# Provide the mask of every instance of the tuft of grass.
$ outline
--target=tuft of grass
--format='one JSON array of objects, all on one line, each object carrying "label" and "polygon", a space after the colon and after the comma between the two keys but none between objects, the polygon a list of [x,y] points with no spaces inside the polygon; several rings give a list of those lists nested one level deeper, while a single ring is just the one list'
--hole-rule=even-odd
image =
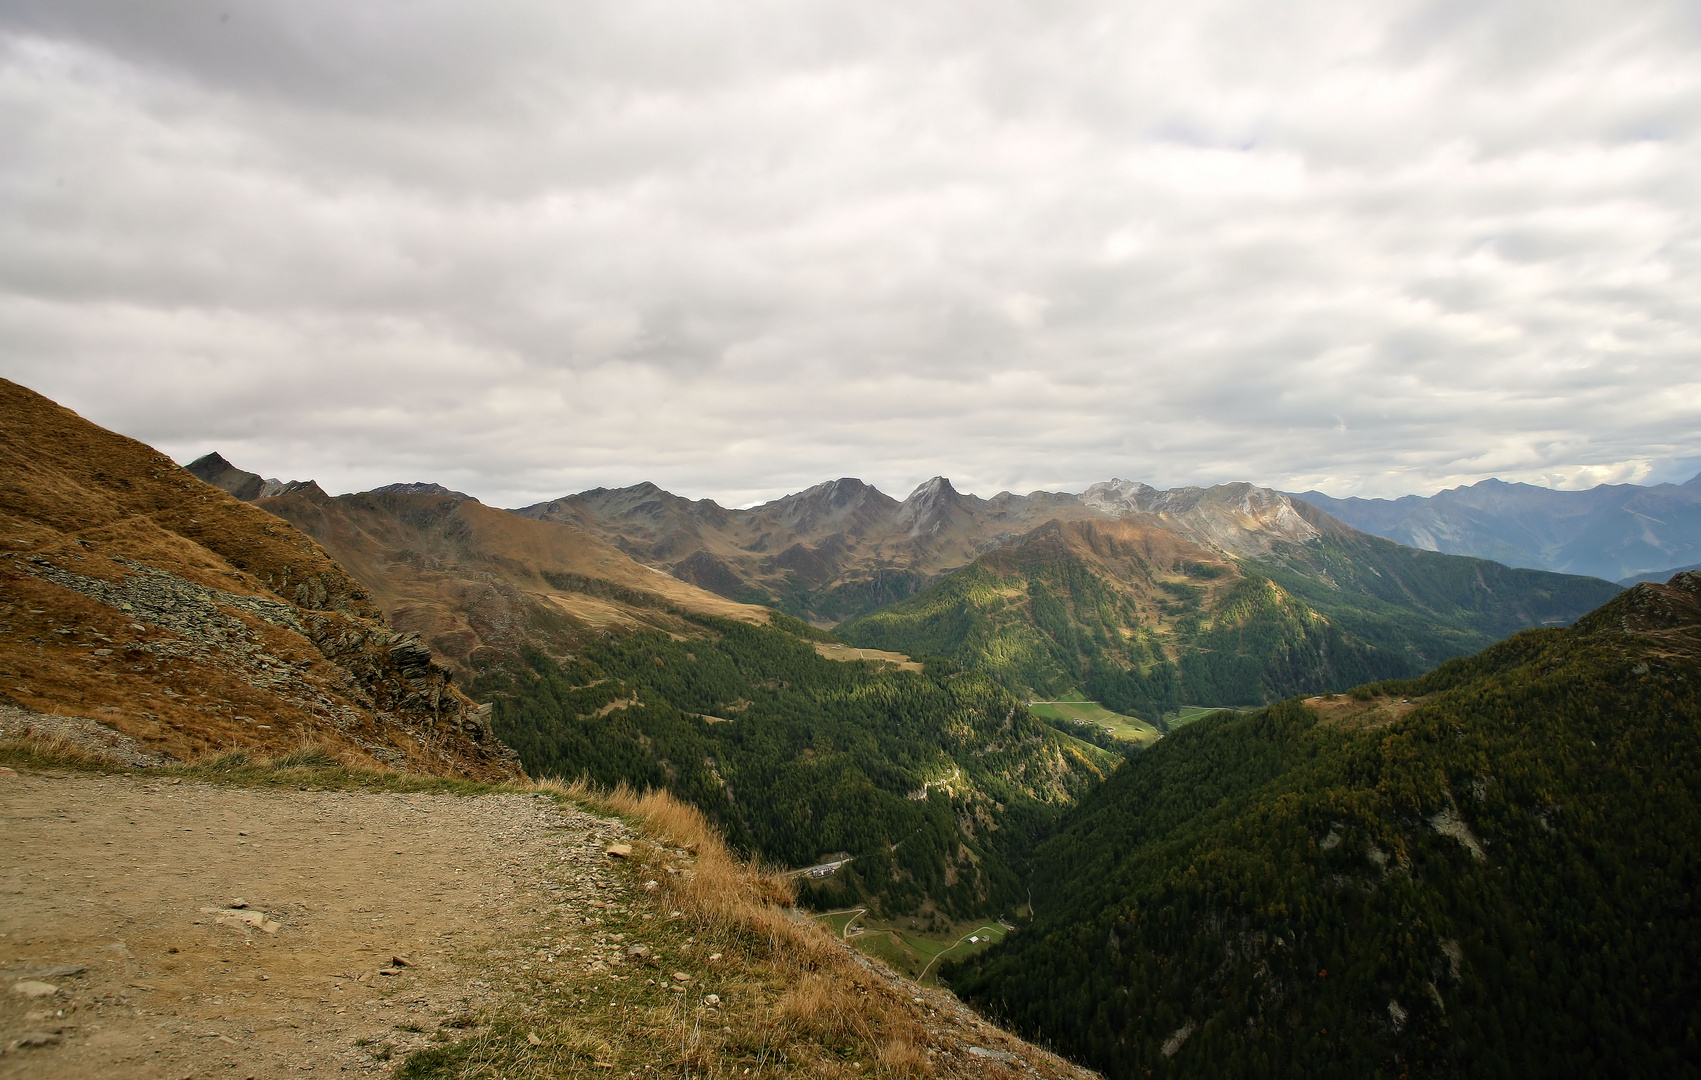
[{"label": "tuft of grass", "polygon": [[307,768],[312,769],[336,767],[343,763],[320,743],[308,742],[287,754],[271,759],[270,763],[273,768]]}]

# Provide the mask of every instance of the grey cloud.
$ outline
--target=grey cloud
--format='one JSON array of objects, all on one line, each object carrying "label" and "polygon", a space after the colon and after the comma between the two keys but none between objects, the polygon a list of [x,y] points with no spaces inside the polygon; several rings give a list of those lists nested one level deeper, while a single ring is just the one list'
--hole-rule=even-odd
[{"label": "grey cloud", "polygon": [[216,446],[247,469],[319,479],[333,490],[428,478],[506,505],[639,478],[741,504],[851,473],[898,493],[939,472],[971,491],[1081,486],[1114,474],[1163,483],[1244,479],[1344,493],[1399,494],[1495,475],[1559,483],[1665,477],[1701,456],[1697,277],[1701,28],[1685,6],[1662,4],[1254,4],[830,5],[254,3],[14,3],[0,11],[0,370],[184,458]]}]

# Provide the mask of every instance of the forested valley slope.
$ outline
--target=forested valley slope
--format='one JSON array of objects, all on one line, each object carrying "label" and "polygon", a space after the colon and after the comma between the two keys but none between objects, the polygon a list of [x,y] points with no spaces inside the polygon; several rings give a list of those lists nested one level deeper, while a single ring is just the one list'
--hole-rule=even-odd
[{"label": "forested valley slope", "polygon": [[1210,533],[1181,528],[1158,514],[1133,514],[1110,520],[1052,521],[981,556],[917,595],[838,626],[836,633],[857,645],[949,658],[968,669],[986,672],[1024,696],[1046,699],[1080,693],[1114,710],[1157,723],[1182,704],[1257,705],[1300,693],[1340,690],[1365,681],[1418,675],[1449,658],[1476,651],[1522,628],[1567,623],[1616,594],[1618,587],[1602,580],[1506,567],[1494,562],[1413,549],[1351,529],[1309,506],[1285,503],[1276,495],[1263,515],[1248,514]]},{"label": "forested valley slope", "polygon": [[1633,587],[1569,628],[1527,630],[1472,657],[1451,660],[1424,677],[1198,721],[1121,766],[1039,850],[1033,861],[1036,919],[997,948],[945,973],[957,990],[993,1015],[1116,1077],[1318,1076],[1695,1076],[1701,1068],[1701,922],[1695,917],[1701,849],[1701,574]]}]

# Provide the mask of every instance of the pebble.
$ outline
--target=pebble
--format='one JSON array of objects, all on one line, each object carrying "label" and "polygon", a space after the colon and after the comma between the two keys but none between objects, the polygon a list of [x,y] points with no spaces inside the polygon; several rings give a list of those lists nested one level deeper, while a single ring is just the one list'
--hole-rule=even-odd
[{"label": "pebble", "polygon": [[15,982],[12,987],[13,992],[30,999],[36,999],[52,996],[60,992],[60,988],[55,985],[41,981],[25,979]]}]

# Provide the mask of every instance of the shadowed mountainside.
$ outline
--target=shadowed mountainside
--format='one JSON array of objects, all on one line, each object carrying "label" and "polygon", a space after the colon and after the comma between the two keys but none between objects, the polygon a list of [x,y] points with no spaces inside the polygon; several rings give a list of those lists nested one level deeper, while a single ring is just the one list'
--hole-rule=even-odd
[{"label": "shadowed mountainside", "polygon": [[1035,923],[946,977],[980,1007],[1115,1076],[1677,1076],[1701,1070],[1701,932],[1692,901],[1701,885],[1701,695],[1701,575],[1684,574],[1665,585],[1639,584],[1567,629],[1530,630],[1416,680],[1198,721],[1121,766],[1035,855]]},{"label": "shadowed mountainside", "polygon": [[462,695],[415,636],[393,631],[371,596],[316,543],[278,519],[202,482],[148,446],[98,427],[26,388],[0,379],[0,679],[5,694],[32,710],[85,714],[135,739],[151,750],[184,758],[212,748],[278,750],[310,739],[374,762],[430,773],[495,778],[518,773],[517,760],[490,732],[488,715]]}]

